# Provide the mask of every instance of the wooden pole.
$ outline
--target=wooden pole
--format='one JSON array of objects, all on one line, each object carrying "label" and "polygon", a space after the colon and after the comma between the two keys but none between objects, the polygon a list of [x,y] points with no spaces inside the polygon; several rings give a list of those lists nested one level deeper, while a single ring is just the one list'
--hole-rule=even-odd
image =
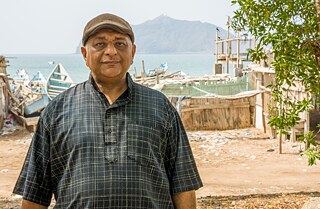
[{"label": "wooden pole", "polygon": [[[230,51],[230,47],[232,47],[228,45],[230,45],[230,41],[228,41],[227,42],[227,51],[226,60],[226,64],[227,74],[229,74],[229,57],[231,52]],[[228,16],[228,24],[227,39],[229,40],[230,36],[230,16]]]},{"label": "wooden pole", "polygon": [[2,105],[6,106],[5,105],[3,102],[4,100],[3,98],[4,94],[3,83],[1,82],[5,82],[4,81],[3,79],[0,79],[1,80],[0,85],[1,83],[0,87],[0,129],[2,130],[4,123],[5,114],[3,110],[5,109]]},{"label": "wooden pole", "polygon": [[218,36],[218,31],[216,31],[216,64],[218,64],[218,61],[219,51],[218,48],[219,50]]},{"label": "wooden pole", "polygon": [[[262,101],[262,121],[263,125],[264,133],[266,133],[266,121],[265,112],[267,112],[265,105],[265,93],[261,93]],[[264,88],[265,83],[264,85],[264,73],[262,73],[261,83],[261,87],[262,85]]]},{"label": "wooden pole", "polygon": [[279,154],[282,154],[282,135],[284,135],[280,132],[283,130],[280,131],[279,144]]},{"label": "wooden pole", "polygon": [[144,60],[142,60],[142,70],[141,77],[145,77],[146,73],[145,75],[145,69]]},{"label": "wooden pole", "polygon": [[[283,132],[282,134],[283,130],[284,129],[280,129],[280,131],[279,135],[280,133],[278,145],[279,147],[279,154],[282,154],[282,140]],[[281,113],[282,110],[283,112],[282,108],[282,104],[280,104],[279,113],[280,115]]]},{"label": "wooden pole", "polygon": [[137,77],[137,71],[135,66],[134,69],[134,77]]},{"label": "wooden pole", "polygon": [[7,61],[8,62],[4,56],[0,56],[0,73],[7,74],[6,69],[7,65]]},{"label": "wooden pole", "polygon": [[159,75],[156,71],[156,83],[159,84]]},{"label": "wooden pole", "polygon": [[239,64],[240,60],[240,32],[238,32],[237,47],[237,68],[239,71],[239,66],[240,62]]},{"label": "wooden pole", "polygon": [[223,55],[225,50],[224,49],[224,42],[222,42],[222,53],[221,54]]}]

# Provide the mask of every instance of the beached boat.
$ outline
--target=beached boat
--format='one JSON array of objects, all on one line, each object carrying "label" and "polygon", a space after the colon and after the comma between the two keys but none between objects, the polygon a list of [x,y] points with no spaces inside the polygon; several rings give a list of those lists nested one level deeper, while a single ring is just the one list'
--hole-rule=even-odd
[{"label": "beached boat", "polygon": [[166,63],[164,63],[162,64],[158,67],[154,69],[148,71],[146,74],[147,77],[152,77],[158,75],[165,74],[168,68],[168,64]]},{"label": "beached boat", "polygon": [[46,90],[46,85],[47,81],[46,80],[40,71],[35,75],[34,75],[32,79],[30,81],[27,86],[19,84],[17,85],[17,89],[15,93],[18,99],[19,97],[21,101],[21,102],[19,107],[21,115],[25,116],[26,117],[30,117],[39,116],[42,110],[46,107],[49,102],[49,99]]},{"label": "beached boat", "polygon": [[46,107],[49,102],[49,100],[48,96],[46,92],[31,92],[25,100],[23,114],[26,117],[30,117],[39,116],[42,110]]},{"label": "beached boat", "polygon": [[31,87],[20,84],[17,84],[16,90],[13,94],[13,95],[16,99],[16,104],[14,108],[16,112],[25,117],[30,117],[39,116],[42,110],[46,107],[49,102],[49,99],[45,90],[45,87],[37,89],[37,91],[33,91]]},{"label": "beached boat", "polygon": [[30,78],[27,71],[23,68],[18,70],[17,70],[15,74],[12,77],[13,81],[14,79],[14,84],[19,84],[27,86],[30,81]]},{"label": "beached boat", "polygon": [[75,84],[70,77],[67,72],[61,64],[57,64],[49,76],[47,83],[47,89],[46,89],[49,99],[51,100],[58,95],[64,91],[71,87]]},{"label": "beached boat", "polygon": [[44,76],[39,70],[33,77],[30,81],[28,85],[29,86],[30,86],[33,92],[40,92],[44,91],[44,93],[46,88],[47,82],[47,81]]}]

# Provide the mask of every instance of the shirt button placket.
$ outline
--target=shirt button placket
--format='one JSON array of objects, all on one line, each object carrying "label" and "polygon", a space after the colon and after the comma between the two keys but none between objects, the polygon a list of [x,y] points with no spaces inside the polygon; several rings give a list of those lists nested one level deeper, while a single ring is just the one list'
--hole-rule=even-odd
[{"label": "shirt button placket", "polygon": [[106,127],[105,144],[105,148],[106,154],[105,152],[105,157],[109,163],[114,163],[117,161],[116,154],[116,141],[111,124],[113,124],[112,121],[112,116],[111,109],[108,109],[106,112]]},{"label": "shirt button placket", "polygon": [[112,129],[110,128],[107,129],[107,134],[111,136],[112,132]]}]

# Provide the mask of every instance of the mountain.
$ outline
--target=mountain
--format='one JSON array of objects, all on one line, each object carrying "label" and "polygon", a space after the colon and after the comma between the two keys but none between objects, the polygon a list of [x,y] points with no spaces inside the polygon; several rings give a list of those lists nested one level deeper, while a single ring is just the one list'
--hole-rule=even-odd
[{"label": "mountain", "polygon": [[[155,54],[174,53],[214,53],[215,47],[215,41],[217,29],[217,25],[196,21],[190,21],[174,19],[165,15],[162,15],[154,19],[147,21],[141,24],[132,26],[135,34],[135,43],[137,46],[137,53]],[[219,28],[219,36],[225,38],[227,33],[225,29]]]}]

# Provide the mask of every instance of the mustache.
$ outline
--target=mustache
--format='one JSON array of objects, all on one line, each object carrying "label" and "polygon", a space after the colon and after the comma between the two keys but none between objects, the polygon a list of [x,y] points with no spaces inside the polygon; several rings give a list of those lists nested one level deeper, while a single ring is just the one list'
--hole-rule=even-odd
[{"label": "mustache", "polygon": [[105,63],[112,62],[120,62],[120,59],[102,59],[101,62]]}]

